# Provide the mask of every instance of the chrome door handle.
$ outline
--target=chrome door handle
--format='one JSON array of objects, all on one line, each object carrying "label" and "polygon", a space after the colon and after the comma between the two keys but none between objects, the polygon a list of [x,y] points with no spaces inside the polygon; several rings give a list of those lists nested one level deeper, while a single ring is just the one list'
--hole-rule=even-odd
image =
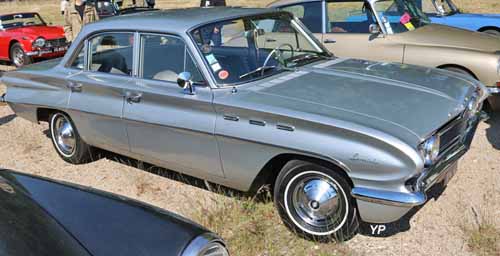
[{"label": "chrome door handle", "polygon": [[71,89],[71,91],[76,92],[81,92],[82,90],[83,84],[78,82],[76,82],[68,81],[67,87]]},{"label": "chrome door handle", "polygon": [[324,42],[325,44],[329,44],[336,43],[336,40],[332,39],[325,39]]},{"label": "chrome door handle", "polygon": [[135,103],[140,103],[142,98],[142,93],[130,92],[126,92],[125,95],[126,102],[130,104]]}]

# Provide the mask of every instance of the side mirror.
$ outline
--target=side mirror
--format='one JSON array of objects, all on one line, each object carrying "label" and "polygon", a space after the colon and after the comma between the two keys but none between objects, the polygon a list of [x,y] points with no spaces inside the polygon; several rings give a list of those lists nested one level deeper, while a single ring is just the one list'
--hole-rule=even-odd
[{"label": "side mirror", "polygon": [[381,33],[380,28],[377,24],[370,24],[369,27],[369,33],[374,34],[379,34]]},{"label": "side mirror", "polygon": [[183,72],[178,75],[177,82],[179,86],[179,87],[183,88],[186,93],[190,95],[194,95],[195,93],[195,89],[193,85],[192,78],[192,74],[189,72]]}]

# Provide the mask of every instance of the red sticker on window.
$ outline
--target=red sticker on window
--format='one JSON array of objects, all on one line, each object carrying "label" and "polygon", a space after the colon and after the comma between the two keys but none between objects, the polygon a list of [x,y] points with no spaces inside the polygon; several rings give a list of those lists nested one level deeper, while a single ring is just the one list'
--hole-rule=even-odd
[{"label": "red sticker on window", "polygon": [[222,80],[224,80],[228,78],[229,76],[229,72],[226,70],[221,70],[218,74],[219,78]]}]

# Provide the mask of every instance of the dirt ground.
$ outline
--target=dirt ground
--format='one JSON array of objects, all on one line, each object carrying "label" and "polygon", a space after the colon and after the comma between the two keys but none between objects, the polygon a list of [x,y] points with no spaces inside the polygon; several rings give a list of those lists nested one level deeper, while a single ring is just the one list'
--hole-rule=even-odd
[{"label": "dirt ground", "polygon": [[[500,166],[500,135],[498,131],[500,124],[500,115],[493,115],[489,122],[481,124],[478,130],[470,152],[460,161],[458,173],[438,199],[430,201],[411,218],[409,229],[385,238],[378,238],[360,234],[346,244],[356,255],[472,255],[466,244],[466,235],[462,230],[463,225],[470,225],[485,217],[497,222],[496,226],[500,228]],[[53,149],[47,134],[47,126],[34,124],[15,116],[8,106],[2,106],[0,110],[0,168],[7,168],[88,186],[134,198],[177,213],[189,218],[194,216],[205,207],[222,196],[184,183],[166,178],[129,166],[130,160],[118,156],[105,158],[91,164],[76,166],[68,164],[61,160]],[[0,93],[5,89],[0,84]],[[232,255],[238,255],[236,251]]]}]

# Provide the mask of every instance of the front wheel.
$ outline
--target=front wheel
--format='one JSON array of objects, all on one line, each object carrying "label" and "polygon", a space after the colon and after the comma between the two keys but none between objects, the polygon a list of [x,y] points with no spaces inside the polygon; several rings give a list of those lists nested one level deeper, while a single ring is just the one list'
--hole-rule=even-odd
[{"label": "front wheel", "polygon": [[91,162],[92,158],[92,148],[83,141],[79,135],[72,121],[66,114],[57,112],[50,117],[50,131],[53,144],[57,152],[64,161],[74,164],[81,164]]},{"label": "front wheel", "polygon": [[354,236],[358,230],[358,222],[354,200],[350,193],[351,187],[344,177],[336,171],[311,163],[297,160],[293,160],[286,164],[281,171],[276,181],[274,189],[274,197],[275,205],[285,225],[295,233],[304,238],[315,241],[324,242],[328,242],[333,240],[342,241],[348,240]]},{"label": "front wheel", "polygon": [[19,43],[14,43],[10,49],[10,53],[11,61],[16,67],[21,67],[32,63],[32,59],[25,52],[22,47]]}]

